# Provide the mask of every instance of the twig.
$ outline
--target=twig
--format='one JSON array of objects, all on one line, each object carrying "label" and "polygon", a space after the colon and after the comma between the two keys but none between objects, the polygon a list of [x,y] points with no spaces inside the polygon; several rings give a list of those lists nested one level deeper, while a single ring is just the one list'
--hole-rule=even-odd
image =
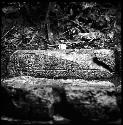
[{"label": "twig", "polygon": [[33,40],[37,34],[38,32],[37,30],[36,33],[33,34],[32,38],[28,44],[30,44]]},{"label": "twig", "polygon": [[9,32],[15,28],[15,26],[13,26],[10,30],[5,33],[1,39],[3,39]]}]

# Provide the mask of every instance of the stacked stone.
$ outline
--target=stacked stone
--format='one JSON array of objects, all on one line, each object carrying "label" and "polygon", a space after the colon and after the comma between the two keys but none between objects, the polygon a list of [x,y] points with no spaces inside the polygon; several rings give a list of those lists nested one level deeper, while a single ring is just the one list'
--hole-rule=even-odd
[{"label": "stacked stone", "polygon": [[70,120],[75,121],[105,122],[117,120],[120,116],[120,110],[117,99],[117,90],[114,84],[106,80],[114,76],[115,70],[115,58],[114,54],[112,50],[107,50],[103,49],[99,50],[88,49],[76,51],[70,50],[52,50],[54,51],[46,50],[19,50],[14,53],[10,58],[10,62],[8,66],[9,73],[11,78],[1,81],[1,89],[4,96],[10,102],[4,101],[3,109],[2,113],[11,117],[22,119],[26,119],[37,120],[43,121],[54,120],[54,122],[58,120],[56,116],[60,116]]}]

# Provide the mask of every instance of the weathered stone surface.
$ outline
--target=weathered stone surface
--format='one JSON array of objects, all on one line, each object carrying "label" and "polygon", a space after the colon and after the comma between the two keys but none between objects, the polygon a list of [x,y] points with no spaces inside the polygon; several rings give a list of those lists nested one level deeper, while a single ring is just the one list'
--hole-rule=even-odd
[{"label": "weathered stone surface", "polygon": [[118,106],[120,107],[121,110],[122,104],[122,94],[121,96],[122,92],[122,88],[120,84],[116,89],[117,93],[116,94]]},{"label": "weathered stone surface", "polygon": [[[12,116],[19,118],[25,119],[29,119],[34,120],[32,119],[41,120],[48,120],[52,118],[53,112],[53,105],[57,100],[54,99],[58,97],[56,95],[54,98],[53,91],[53,90],[51,86],[49,86],[45,85],[45,86],[38,84],[33,84],[33,81],[38,82],[38,80],[36,80],[30,77],[17,77],[19,78],[14,78],[7,80],[4,81],[2,85],[3,85],[3,87],[8,94],[9,95],[9,99],[11,102],[11,104],[9,105],[5,104],[8,106],[9,106],[13,107],[9,109],[9,115]],[[2,97],[5,98],[7,97]],[[6,108],[5,106],[4,108]]]},{"label": "weathered stone surface", "polygon": [[[61,79],[57,80],[41,78],[36,78],[25,76],[19,76],[21,77],[16,77],[12,78],[2,81],[1,85],[3,90],[7,93],[11,102],[12,108],[9,109],[10,105],[5,104],[3,107],[5,110],[6,106],[10,111],[10,115],[12,116],[29,119],[29,118],[34,119],[41,120],[52,119],[54,115],[58,114],[62,116],[72,120],[77,117],[78,119],[95,120],[104,121],[113,120],[117,119],[120,111],[117,102],[116,95],[115,97],[116,92],[114,84],[104,81],[87,81],[78,79],[74,80],[70,79],[66,80]],[[5,93],[2,98],[6,98]],[[3,112],[5,111],[4,109]],[[13,113],[15,112],[16,114]]]},{"label": "weathered stone surface", "polygon": [[111,77],[113,75],[115,64],[114,54],[112,50],[107,50],[103,49],[97,50],[88,49],[85,49],[77,51],[69,50],[19,50],[14,53],[10,58],[10,62],[8,66],[8,69],[10,76],[19,76],[20,74],[32,76],[36,77],[55,78],[69,78],[75,79],[73,78],[84,79],[88,79],[107,78]]},{"label": "weathered stone surface", "polygon": [[87,85],[80,85],[80,84],[78,85],[66,86],[65,88],[67,99],[67,100],[74,108],[79,115],[80,113],[80,116],[77,117],[79,117],[81,116],[83,119],[95,121],[103,121],[114,120],[118,118],[119,116],[119,111],[120,111],[117,105],[117,100],[115,94],[115,89],[111,87],[111,88],[103,86],[97,86],[99,85],[92,86],[94,85],[89,84],[89,88]]}]

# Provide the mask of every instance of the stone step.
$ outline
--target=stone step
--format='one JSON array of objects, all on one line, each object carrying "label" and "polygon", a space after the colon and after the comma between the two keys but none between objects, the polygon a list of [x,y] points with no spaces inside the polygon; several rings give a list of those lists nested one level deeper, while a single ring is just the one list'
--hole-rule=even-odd
[{"label": "stone step", "polygon": [[102,49],[97,50],[89,49],[84,49],[80,50],[32,50],[19,50],[12,54],[10,58],[10,62],[8,66],[9,75],[12,76],[27,75],[36,77],[55,78],[64,78],[77,79],[75,78],[84,79],[94,79],[109,78],[113,76],[115,67],[115,60],[114,53],[112,50]]},{"label": "stone step", "polygon": [[79,79],[74,80],[70,79],[65,80],[61,79],[56,80],[43,78],[36,78],[29,76],[18,76],[20,77],[15,77],[4,80],[1,81],[1,90],[2,102],[4,104],[2,108],[2,113],[5,115],[9,115],[9,117],[19,118],[19,119],[44,120],[48,120],[52,119],[55,115],[59,115],[64,117],[68,119],[75,120],[81,119],[81,120],[85,119],[87,121],[111,121],[119,119],[120,109],[118,106],[116,95],[117,93],[116,89],[113,83],[106,81],[100,81],[96,80],[92,81],[88,81]]}]

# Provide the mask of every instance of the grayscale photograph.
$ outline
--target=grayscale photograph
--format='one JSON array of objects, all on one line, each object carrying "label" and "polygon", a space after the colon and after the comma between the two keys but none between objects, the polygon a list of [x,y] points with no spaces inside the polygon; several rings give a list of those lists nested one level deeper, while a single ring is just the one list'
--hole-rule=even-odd
[{"label": "grayscale photograph", "polygon": [[2,125],[73,125],[71,124],[80,125],[121,125],[122,119],[121,114],[122,95],[121,97],[122,79],[121,74],[122,70],[121,59],[122,61],[121,29],[121,1],[117,0],[109,0],[93,1],[89,0],[73,1],[45,1],[37,0],[39,1],[32,0],[34,1],[17,2],[19,1],[2,1],[1,4],[1,82],[0,86],[1,108],[1,121]]}]

